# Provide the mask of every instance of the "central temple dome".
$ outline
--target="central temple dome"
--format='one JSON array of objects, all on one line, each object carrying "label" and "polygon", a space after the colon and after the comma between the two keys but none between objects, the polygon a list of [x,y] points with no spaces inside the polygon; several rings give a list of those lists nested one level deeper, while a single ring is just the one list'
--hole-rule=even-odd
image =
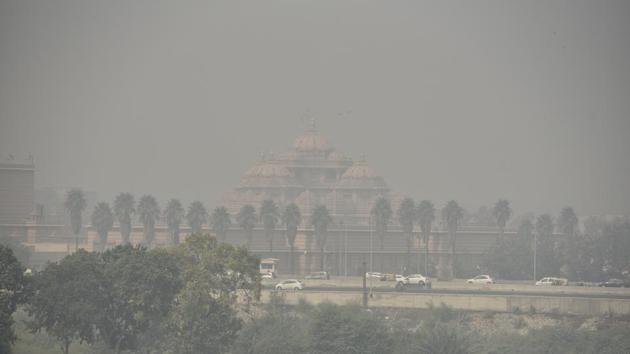
[{"label": "central temple dome", "polygon": [[310,152],[327,153],[333,150],[327,138],[319,134],[315,128],[313,124],[304,134],[297,137],[294,142],[294,148],[299,152]]}]

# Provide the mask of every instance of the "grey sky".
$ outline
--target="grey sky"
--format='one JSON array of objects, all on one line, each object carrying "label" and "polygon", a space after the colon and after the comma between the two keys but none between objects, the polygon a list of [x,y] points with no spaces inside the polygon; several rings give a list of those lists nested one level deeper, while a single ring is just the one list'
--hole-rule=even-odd
[{"label": "grey sky", "polygon": [[304,128],[303,118],[308,110],[337,149],[355,156],[363,154],[394,191],[434,200],[438,205],[455,198],[468,208],[492,203],[499,197],[509,198],[517,211],[555,212],[564,205],[573,205],[579,214],[630,213],[630,1],[464,1],[460,2],[382,1],[98,1],[0,0],[0,152],[36,156],[36,186],[78,186],[98,192],[102,199],[111,200],[117,192],[153,193],[164,203],[167,198],[200,199],[213,206],[221,193],[234,187],[262,150],[284,150]]}]

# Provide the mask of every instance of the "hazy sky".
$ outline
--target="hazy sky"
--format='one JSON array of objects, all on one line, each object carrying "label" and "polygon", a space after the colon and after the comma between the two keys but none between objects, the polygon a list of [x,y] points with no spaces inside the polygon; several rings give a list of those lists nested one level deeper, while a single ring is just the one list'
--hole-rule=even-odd
[{"label": "hazy sky", "polygon": [[516,211],[555,212],[564,205],[573,205],[579,214],[630,213],[630,2],[626,1],[332,1],[104,1],[0,0],[0,154],[35,155],[37,186],[80,187],[95,191],[107,201],[120,191],[155,194],[163,204],[167,198],[200,199],[214,206],[220,195],[238,184],[241,175],[265,150],[282,151],[305,129],[304,117],[309,111],[336,148],[357,158],[362,152],[394,191],[441,204],[454,198],[470,210],[503,197],[511,200]]}]

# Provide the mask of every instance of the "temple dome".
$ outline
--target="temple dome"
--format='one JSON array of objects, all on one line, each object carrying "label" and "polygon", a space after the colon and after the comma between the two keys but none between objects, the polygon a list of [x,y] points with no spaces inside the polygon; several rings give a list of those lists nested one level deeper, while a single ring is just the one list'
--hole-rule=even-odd
[{"label": "temple dome", "polygon": [[313,126],[303,134],[295,139],[294,144],[294,148],[299,152],[316,152],[325,153],[329,152],[333,150],[327,138],[319,134]]},{"label": "temple dome", "polygon": [[366,161],[362,159],[362,160],[356,162],[344,172],[338,185],[338,187],[345,188],[370,188],[387,189],[386,185],[382,177],[376,175],[372,168],[368,165]]}]

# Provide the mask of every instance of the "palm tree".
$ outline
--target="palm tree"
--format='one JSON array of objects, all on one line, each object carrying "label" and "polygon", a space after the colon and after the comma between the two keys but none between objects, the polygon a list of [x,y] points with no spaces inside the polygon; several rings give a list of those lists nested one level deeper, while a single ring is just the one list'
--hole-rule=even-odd
[{"label": "palm tree", "polygon": [[455,271],[455,267],[456,261],[455,257],[457,232],[459,224],[463,217],[464,213],[463,208],[459,206],[457,202],[453,200],[448,202],[443,211],[443,215],[444,221],[447,226],[448,231],[450,248],[449,273],[449,278],[453,278],[456,276]]},{"label": "palm tree", "polygon": [[539,237],[552,237],[554,228],[552,217],[548,214],[543,214],[538,217],[536,221],[535,228],[536,232]]},{"label": "palm tree", "polygon": [[114,217],[112,212],[108,203],[102,202],[97,204],[93,211],[91,219],[92,225],[96,230],[99,236],[99,249],[101,252],[104,251],[107,242],[108,232],[112,229],[114,221]]},{"label": "palm tree", "polygon": [[78,250],[78,240],[82,225],[82,213],[85,209],[87,204],[84,195],[83,190],[74,188],[68,191],[64,205],[66,209],[70,216],[71,227],[73,232],[75,236],[75,250]]},{"label": "palm tree", "polygon": [[558,228],[561,230],[559,231],[565,235],[563,236],[569,237],[574,236],[577,230],[578,220],[577,216],[573,208],[569,207],[562,208],[562,210],[558,219]]},{"label": "palm tree", "polygon": [[118,221],[122,240],[123,244],[129,244],[130,242],[131,224],[132,216],[135,212],[135,201],[133,196],[129,193],[120,193],[115,199],[113,208],[115,216]]},{"label": "palm tree", "polygon": [[191,233],[195,234],[200,232],[203,224],[207,222],[208,218],[208,214],[206,209],[204,205],[199,201],[193,201],[189,206],[188,211],[186,215],[187,221],[191,229]]},{"label": "palm tree", "polygon": [[565,274],[569,277],[581,278],[581,274],[578,273],[580,268],[577,263],[579,258],[579,239],[573,236],[578,236],[578,218],[572,207],[566,207],[562,209],[558,219],[558,229],[564,236],[560,242],[559,255],[563,264],[562,269]]},{"label": "palm tree", "polygon": [[228,231],[232,224],[231,218],[226,208],[221,206],[214,209],[211,217],[212,229],[215,233],[220,241],[224,242]]},{"label": "palm tree", "polygon": [[528,218],[527,218],[523,220],[519,226],[517,234],[518,234],[518,236],[526,240],[530,240],[533,234],[534,226],[533,222]]},{"label": "palm tree", "polygon": [[255,208],[251,205],[247,204],[242,207],[237,216],[236,220],[240,228],[245,232],[247,247],[250,248],[251,246],[253,231],[257,221]]},{"label": "palm tree", "polygon": [[375,230],[380,239],[381,261],[381,270],[383,267],[383,260],[384,240],[389,222],[392,216],[391,206],[388,200],[380,196],[376,201],[371,211],[371,215],[374,221]]},{"label": "palm tree", "polygon": [[428,276],[428,248],[429,242],[432,226],[432,224],[435,219],[435,210],[434,206],[432,202],[428,200],[422,200],[418,206],[418,220],[420,225],[422,236],[423,242],[425,246],[425,265],[424,269],[425,273],[425,276]]},{"label": "palm tree", "polygon": [[536,234],[536,237],[534,243],[534,278],[537,279],[538,269],[542,269],[544,274],[554,274],[558,267],[555,255],[555,243],[551,236],[553,236],[554,226],[552,218],[549,214],[543,214],[538,217],[534,226]]},{"label": "palm tree", "polygon": [[492,214],[496,221],[499,228],[499,234],[501,240],[504,236],[505,228],[506,224],[512,214],[512,209],[511,209],[509,201],[505,199],[499,199],[494,206],[493,211],[492,209]]},{"label": "palm tree", "polygon": [[315,208],[313,212],[311,217],[311,221],[313,226],[316,243],[320,251],[320,270],[323,271],[324,269],[324,250],[326,242],[328,235],[328,227],[332,221],[332,218],[329,213],[328,209],[325,206],[321,205]]},{"label": "palm tree", "polygon": [[275,229],[277,224],[279,220],[279,215],[278,208],[274,201],[268,199],[263,201],[260,210],[260,219],[263,224],[265,236],[269,243],[269,252],[272,253],[273,251],[273,241]]},{"label": "palm tree", "polygon": [[155,234],[155,223],[159,218],[160,214],[160,210],[158,204],[156,200],[153,196],[149,195],[145,195],[140,198],[137,209],[139,220],[143,225],[144,241],[147,247],[151,247]]},{"label": "palm tree", "polygon": [[295,241],[299,225],[301,221],[301,213],[299,207],[294,203],[290,203],[285,209],[282,216],[282,221],[286,228],[286,233],[287,241],[289,245],[290,249],[290,265],[291,273],[294,274],[294,253]]},{"label": "palm tree", "polygon": [[403,231],[406,241],[407,248],[406,261],[406,265],[409,270],[410,264],[410,259],[411,249],[413,241],[413,232],[414,224],[416,220],[417,216],[415,204],[412,198],[405,198],[401,203],[399,208],[397,212],[398,219]]},{"label": "palm tree", "polygon": [[172,199],[168,202],[164,212],[164,217],[166,221],[171,239],[172,244],[179,244],[179,240],[180,226],[185,214],[185,211],[180,201],[176,199]]}]

